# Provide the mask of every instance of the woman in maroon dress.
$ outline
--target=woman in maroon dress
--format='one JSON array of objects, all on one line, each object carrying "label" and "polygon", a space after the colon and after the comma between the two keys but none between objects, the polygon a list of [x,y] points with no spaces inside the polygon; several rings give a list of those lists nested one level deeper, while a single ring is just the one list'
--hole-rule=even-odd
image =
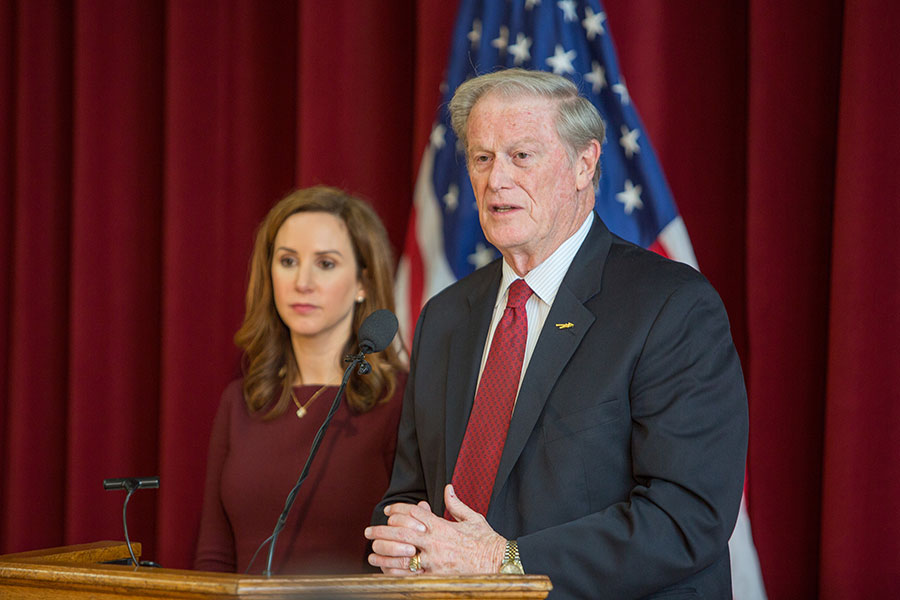
[{"label": "woman in maroon dress", "polygon": [[[234,340],[244,351],[244,377],[227,386],[213,424],[195,569],[261,572],[268,557],[263,549],[251,569],[249,562],[261,543],[269,536],[308,455],[314,437],[332,403],[344,372],[343,356],[356,350],[358,328],[367,315],[380,308],[393,310],[392,277],[393,264],[386,232],[371,206],[337,189],[319,186],[293,192],[274,206],[259,227],[251,260],[244,321]],[[354,373],[278,540],[272,565],[273,573],[339,573],[367,571],[367,542],[361,535],[389,482],[406,374],[394,346],[367,357],[373,372],[363,376]]]}]

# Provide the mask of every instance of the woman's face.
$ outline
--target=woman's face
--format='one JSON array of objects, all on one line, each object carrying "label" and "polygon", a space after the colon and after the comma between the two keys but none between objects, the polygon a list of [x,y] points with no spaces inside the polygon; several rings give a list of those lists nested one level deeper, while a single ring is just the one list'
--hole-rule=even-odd
[{"label": "woman's face", "polygon": [[333,345],[342,346],[351,336],[353,311],[356,299],[366,294],[358,275],[358,268],[348,230],[342,219],[331,214],[322,212],[302,212],[293,214],[282,225],[275,237],[271,274],[276,308],[282,320],[291,332],[292,339],[330,341]]}]

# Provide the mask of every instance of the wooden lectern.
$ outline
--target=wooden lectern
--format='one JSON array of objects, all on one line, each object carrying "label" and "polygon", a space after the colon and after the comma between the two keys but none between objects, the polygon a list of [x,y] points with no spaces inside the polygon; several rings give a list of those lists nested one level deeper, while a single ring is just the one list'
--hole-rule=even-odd
[{"label": "wooden lectern", "polygon": [[[286,599],[404,599],[408,600],[509,599],[544,599],[552,587],[548,577],[539,575],[491,575],[450,577],[431,575],[412,577],[395,577],[377,574],[342,576],[277,576],[245,575],[105,564],[105,562],[130,558],[127,546],[121,542],[97,542],[0,556],[0,598],[60,599],[81,598],[104,599],[143,598],[281,600]],[[135,553],[139,557],[140,545],[134,544]]]}]

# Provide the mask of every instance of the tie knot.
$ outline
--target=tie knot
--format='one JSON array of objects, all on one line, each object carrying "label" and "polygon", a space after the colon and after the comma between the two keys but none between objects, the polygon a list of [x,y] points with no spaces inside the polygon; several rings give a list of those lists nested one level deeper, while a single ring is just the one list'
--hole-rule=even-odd
[{"label": "tie knot", "polygon": [[511,285],[508,292],[507,308],[513,308],[518,309],[523,307],[533,292],[524,279],[516,279]]}]

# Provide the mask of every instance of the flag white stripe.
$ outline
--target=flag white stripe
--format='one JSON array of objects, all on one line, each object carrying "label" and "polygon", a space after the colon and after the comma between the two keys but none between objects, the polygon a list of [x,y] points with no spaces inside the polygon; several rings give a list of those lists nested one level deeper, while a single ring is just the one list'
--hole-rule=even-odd
[{"label": "flag white stripe", "polygon": [[698,265],[686,227],[680,215],[663,228],[657,239],[668,257],[674,260],[685,263],[699,270]]}]

